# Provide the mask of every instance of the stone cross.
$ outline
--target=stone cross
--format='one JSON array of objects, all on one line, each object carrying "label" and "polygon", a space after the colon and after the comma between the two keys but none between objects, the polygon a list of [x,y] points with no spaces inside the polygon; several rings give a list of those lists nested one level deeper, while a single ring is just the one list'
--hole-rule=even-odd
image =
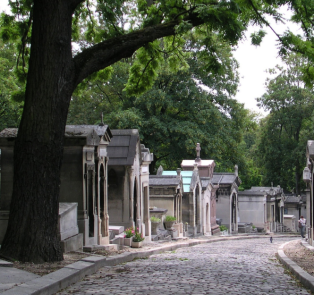
[{"label": "stone cross", "polygon": [[196,150],[196,152],[197,156],[196,161],[200,161],[200,152],[201,150],[200,143],[197,143]]}]

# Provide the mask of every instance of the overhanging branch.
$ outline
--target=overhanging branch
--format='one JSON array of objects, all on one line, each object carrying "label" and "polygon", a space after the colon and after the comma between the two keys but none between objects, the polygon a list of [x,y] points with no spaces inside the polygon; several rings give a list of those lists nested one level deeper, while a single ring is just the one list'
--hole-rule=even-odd
[{"label": "overhanging branch", "polygon": [[[173,20],[166,23],[148,27],[146,28],[107,40],[93,46],[85,50],[73,58],[73,64],[72,64],[75,74],[73,82],[73,86],[76,87],[80,82],[91,74],[109,66],[122,59],[132,56],[135,51],[144,45],[157,39],[175,34],[175,26],[179,24],[179,20]],[[203,24],[204,20],[200,19],[197,15],[190,13],[184,20],[191,23],[193,27]]]}]

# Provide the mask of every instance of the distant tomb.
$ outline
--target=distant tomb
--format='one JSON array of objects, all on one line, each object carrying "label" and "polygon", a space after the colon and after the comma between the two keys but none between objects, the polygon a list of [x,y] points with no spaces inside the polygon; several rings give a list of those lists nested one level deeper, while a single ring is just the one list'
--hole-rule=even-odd
[{"label": "distant tomb", "polygon": [[[194,205],[190,207],[190,211],[194,209],[195,218],[191,214],[190,217],[189,225],[196,228],[195,234],[197,233],[201,234],[210,235],[219,235],[220,233],[219,227],[216,223],[216,190],[218,189],[218,185],[217,185],[212,182],[215,165],[214,160],[204,160],[200,158],[200,154],[201,148],[199,143],[197,143],[196,148],[196,156],[195,160],[183,160],[181,164],[183,174],[186,172],[193,171],[194,174],[193,181],[190,183],[193,184],[196,178],[197,174],[199,178],[199,187],[196,187],[194,191],[194,197],[195,207]],[[185,197],[183,202],[186,206],[187,199]],[[186,192],[186,188],[184,191]]]},{"label": "distant tomb", "polygon": [[284,202],[285,198],[281,186],[275,187],[253,187],[250,189],[239,192],[238,191],[239,214],[239,219],[243,222],[251,223],[259,229],[262,229],[267,232],[280,232],[288,230],[284,224]]},{"label": "distant tomb", "polygon": [[212,180],[213,185],[219,186],[216,192],[216,213],[218,218],[222,219],[222,225],[226,226],[231,234],[234,233],[238,233],[238,199],[238,189],[241,183],[241,181],[238,175],[238,168],[236,164],[234,173],[229,173],[225,172],[219,173],[214,173]]}]

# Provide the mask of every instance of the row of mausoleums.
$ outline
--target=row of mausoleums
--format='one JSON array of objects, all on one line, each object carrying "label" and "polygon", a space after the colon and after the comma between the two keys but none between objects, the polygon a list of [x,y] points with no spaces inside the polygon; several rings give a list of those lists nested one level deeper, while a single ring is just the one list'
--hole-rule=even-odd
[{"label": "row of mausoleums", "polygon": [[[236,165],[234,173],[214,173],[215,162],[211,160],[201,160],[200,155],[200,145],[196,146],[197,156],[195,160],[183,160],[180,167],[175,171],[165,171],[160,167],[156,175],[149,175],[149,166],[153,159],[153,155],[140,141],[138,130],[110,130],[108,126],[82,125],[84,126],[66,126],[59,201],[60,233],[64,251],[74,250],[83,246],[87,251],[97,247],[109,247],[112,243],[121,244],[124,229],[137,226],[147,242],[151,240],[151,215],[170,215],[176,217],[176,223],[173,228],[177,237],[220,234],[217,220],[228,228],[229,233],[238,233],[242,221],[252,223],[269,231],[277,231],[278,224],[282,223],[283,218],[282,203],[282,190],[278,188],[263,188],[262,192],[255,193],[256,198],[237,192],[240,182]],[[0,227],[0,245],[7,227],[13,183],[13,148],[18,129],[5,129],[0,134],[1,164]]]},{"label": "row of mausoleums", "polygon": [[[60,232],[65,250],[71,250],[84,246],[87,250],[97,245],[109,245],[115,234],[121,234],[126,227],[137,226],[149,241],[150,235],[149,204],[149,165],[154,157],[145,146],[140,144],[138,130],[110,130],[107,125],[98,126],[90,125],[82,126],[66,126],[64,144],[64,149],[61,173],[61,182],[59,200]],[[13,184],[13,148],[18,129],[5,129],[0,134],[1,164],[0,226],[0,245],[7,227]],[[114,227],[110,230],[111,223]]]}]

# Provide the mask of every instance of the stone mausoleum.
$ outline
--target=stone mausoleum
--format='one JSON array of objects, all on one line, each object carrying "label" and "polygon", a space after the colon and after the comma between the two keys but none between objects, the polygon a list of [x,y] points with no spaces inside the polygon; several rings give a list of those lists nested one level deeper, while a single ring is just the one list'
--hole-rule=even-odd
[{"label": "stone mausoleum", "polygon": [[[216,190],[218,189],[218,185],[212,183],[213,176],[215,165],[214,160],[204,160],[200,158],[200,154],[201,148],[199,143],[197,143],[196,150],[196,156],[195,160],[183,160],[181,164],[183,172],[193,171],[198,174],[200,185],[198,189],[201,191],[199,193],[196,189],[194,200],[195,198],[196,228],[197,226],[196,233],[200,233],[210,235],[215,235],[220,233],[219,227],[216,223]],[[191,210],[193,209],[191,206]]]},{"label": "stone mausoleum", "polygon": [[[287,225],[284,224],[284,205],[285,197],[282,188],[279,186],[275,187],[253,187],[250,189],[239,192],[238,191],[239,212],[239,218],[242,223],[250,223],[258,228],[262,228],[266,232],[280,232],[287,231]],[[295,227],[291,225],[289,228],[291,231],[295,229]],[[287,219],[291,219],[292,216],[287,217]]]},{"label": "stone mausoleum", "polygon": [[[59,203],[68,203],[68,205],[60,205],[59,213],[60,219],[76,221],[77,217],[78,232],[82,234],[84,247],[89,247],[96,245],[109,245],[109,223],[107,189],[108,159],[107,152],[107,147],[112,137],[111,132],[107,125],[100,124],[100,126],[88,125],[79,126],[73,125],[67,125],[65,132],[63,161],[61,171],[61,181]],[[0,207],[0,244],[2,240],[7,226],[13,183],[13,146],[17,133],[17,129],[5,129],[0,134],[1,164],[1,184]],[[73,224],[68,228],[60,221],[61,238],[70,239],[76,236],[75,227]],[[80,238],[76,237],[75,239],[80,245]],[[70,236],[71,231],[74,236]]]},{"label": "stone mausoleum", "polygon": [[220,187],[216,190],[216,210],[217,218],[222,220],[222,225],[226,226],[231,234],[234,233],[238,233],[238,189],[241,183],[241,181],[238,175],[238,168],[236,164],[234,173],[225,173],[227,172],[219,173],[213,173],[212,184]]},{"label": "stone mausoleum", "polygon": [[108,204],[110,220],[110,228],[120,228],[117,233],[122,233],[124,229],[132,226],[138,227],[140,232],[144,235],[146,240],[150,241],[151,232],[150,228],[149,199],[149,165],[153,159],[153,155],[145,146],[140,143],[139,133],[137,129],[123,129],[119,130],[111,130],[113,137],[108,147],[108,155],[109,159],[108,168]]}]

